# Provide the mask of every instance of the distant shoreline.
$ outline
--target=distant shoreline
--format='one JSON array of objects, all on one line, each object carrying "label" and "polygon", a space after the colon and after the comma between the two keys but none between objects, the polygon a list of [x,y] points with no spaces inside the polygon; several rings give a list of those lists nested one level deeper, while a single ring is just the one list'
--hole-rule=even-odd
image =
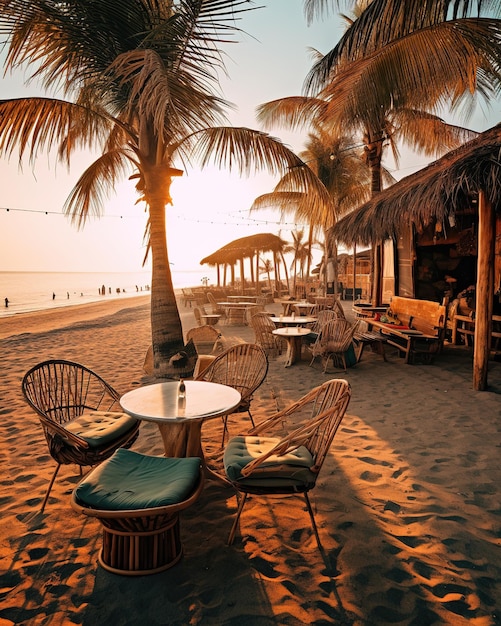
[{"label": "distant shoreline", "polygon": [[120,310],[150,304],[150,294],[143,294],[122,299],[116,298],[103,301],[86,303],[28,312],[21,312],[0,319],[0,340],[16,335],[28,333],[38,333],[69,326],[75,323],[106,315],[110,315]]}]

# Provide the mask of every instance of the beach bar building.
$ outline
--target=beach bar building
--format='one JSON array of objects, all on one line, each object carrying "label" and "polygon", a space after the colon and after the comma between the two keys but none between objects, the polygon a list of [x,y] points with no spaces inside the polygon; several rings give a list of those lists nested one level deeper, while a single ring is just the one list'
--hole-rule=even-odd
[{"label": "beach bar building", "polygon": [[475,390],[485,390],[487,386],[487,372],[491,346],[492,318],[495,308],[501,304],[501,123],[382,192],[338,222],[333,231],[337,242],[347,246],[362,245],[377,248],[382,252],[378,279],[375,283],[380,285],[379,293],[373,294],[373,303],[388,302],[393,295],[440,301],[453,290],[455,294],[470,283],[475,291],[475,308],[473,384]]}]

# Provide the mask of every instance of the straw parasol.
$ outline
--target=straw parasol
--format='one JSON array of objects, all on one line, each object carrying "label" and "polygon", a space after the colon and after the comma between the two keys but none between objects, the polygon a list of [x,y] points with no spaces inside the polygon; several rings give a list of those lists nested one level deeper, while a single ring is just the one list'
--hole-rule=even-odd
[{"label": "straw parasol", "polygon": [[336,240],[347,245],[359,244],[372,245],[390,238],[396,238],[411,223],[418,228],[432,219],[442,222],[458,210],[477,205],[479,215],[476,314],[473,382],[475,390],[484,390],[487,386],[487,371],[491,334],[492,300],[496,284],[499,288],[501,250],[496,248],[496,227],[500,236],[501,194],[501,124],[497,124],[474,139],[382,192],[337,223],[333,230]]},{"label": "straw parasol", "polygon": [[258,283],[258,263],[259,253],[272,252],[274,257],[274,266],[276,269],[278,264],[277,259],[282,252],[287,243],[278,236],[270,233],[261,233],[237,239],[227,244],[200,261],[201,265],[206,264],[212,266],[216,266],[218,271],[218,286],[220,283],[220,266],[230,266],[232,273],[232,283],[234,280],[234,267],[238,262],[240,266],[241,287],[244,288],[244,259],[251,259],[251,276],[254,283],[254,269],[252,261],[255,257],[256,261],[256,267],[255,282]]}]

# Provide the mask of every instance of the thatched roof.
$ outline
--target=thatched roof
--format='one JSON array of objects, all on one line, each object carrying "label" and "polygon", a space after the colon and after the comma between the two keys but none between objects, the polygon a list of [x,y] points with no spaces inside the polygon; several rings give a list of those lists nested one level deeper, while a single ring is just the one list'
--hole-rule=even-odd
[{"label": "thatched roof", "polygon": [[199,264],[220,265],[224,264],[233,265],[241,259],[254,257],[257,252],[278,252],[283,249],[287,242],[286,242],[276,235],[269,233],[263,233],[245,237],[232,241],[210,255],[201,260]]},{"label": "thatched roof", "polygon": [[501,213],[501,123],[459,148],[450,152],[421,170],[401,180],[391,187],[379,193],[372,199],[338,222],[333,231],[336,240],[349,246],[360,244],[369,246],[373,243],[397,236],[404,226],[412,223],[418,226],[429,223],[432,218],[442,221],[449,215],[469,207],[482,189],[497,213]]}]

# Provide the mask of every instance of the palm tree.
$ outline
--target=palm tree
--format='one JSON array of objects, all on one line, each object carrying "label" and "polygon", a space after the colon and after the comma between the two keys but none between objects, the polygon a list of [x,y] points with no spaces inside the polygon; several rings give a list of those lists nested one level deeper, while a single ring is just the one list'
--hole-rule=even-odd
[{"label": "palm tree", "polygon": [[297,221],[306,220],[310,225],[310,245],[315,229],[320,229],[324,236],[324,259],[326,264],[331,262],[334,272],[334,291],[337,292],[337,246],[330,233],[340,216],[357,206],[368,198],[368,172],[361,160],[359,147],[351,136],[337,136],[323,128],[315,119],[315,112],[320,111],[327,103],[315,98],[303,97],[288,97],[278,100],[258,106],[258,119],[267,128],[278,122],[285,127],[288,123],[292,129],[303,120],[310,123],[312,130],[308,135],[305,150],[298,153],[328,191],[330,200],[323,206],[311,207],[310,194],[295,191],[293,180],[286,174],[279,182],[271,193],[262,195],[255,199],[251,210],[265,209],[273,206],[280,209],[282,216],[292,213]]},{"label": "palm tree", "polygon": [[[280,142],[263,133],[245,128],[227,128],[225,112],[228,103],[218,96],[218,72],[224,69],[221,48],[238,32],[234,21],[239,13],[252,9],[246,0],[122,0],[63,2],[39,0],[0,0],[0,32],[7,41],[6,69],[28,68],[51,96],[0,100],[0,156],[10,156],[17,147],[20,160],[26,155],[33,161],[41,151],[57,147],[57,158],[69,163],[76,148],[99,151],[99,155],[80,177],[65,203],[65,212],[79,228],[91,217],[102,215],[105,197],[121,177],[127,176],[136,181],[136,188],[147,208],[146,249],[152,260],[151,299],[151,324],[155,374],[170,375],[169,358],[183,347],[182,330],[171,277],[166,240],[166,206],[172,203],[170,192],[172,180],[196,160],[202,168],[213,160],[220,167],[236,168],[246,174],[265,167],[276,175],[292,170],[299,186],[308,186],[309,171],[298,157]],[[324,192],[319,189],[319,203]]]},{"label": "palm tree", "polygon": [[[468,16],[486,6],[491,12],[499,12],[500,3],[456,2],[452,0],[427,0],[411,3],[400,0],[375,0],[363,3],[363,9],[335,47],[314,65],[305,83],[306,93],[319,94],[329,103],[319,114],[320,119],[334,130],[347,129],[362,134],[368,164],[372,175],[371,192],[376,195],[381,189],[381,167],[384,145],[391,145],[398,158],[397,141],[403,141],[428,156],[437,156],[472,138],[472,133],[461,127],[446,124],[438,115],[448,104],[453,112],[469,112],[477,94],[487,97],[498,93],[500,82],[499,61],[500,19]],[[309,19],[336,4],[333,0],[305,0],[305,9]],[[376,257],[374,270],[373,299],[376,304],[380,298],[379,271],[380,260]]]},{"label": "palm tree", "polygon": [[275,271],[275,267],[273,262],[269,259],[262,259],[261,265],[259,267],[259,273],[267,276],[268,287],[271,294],[273,294],[273,291],[271,277],[271,273]]}]

